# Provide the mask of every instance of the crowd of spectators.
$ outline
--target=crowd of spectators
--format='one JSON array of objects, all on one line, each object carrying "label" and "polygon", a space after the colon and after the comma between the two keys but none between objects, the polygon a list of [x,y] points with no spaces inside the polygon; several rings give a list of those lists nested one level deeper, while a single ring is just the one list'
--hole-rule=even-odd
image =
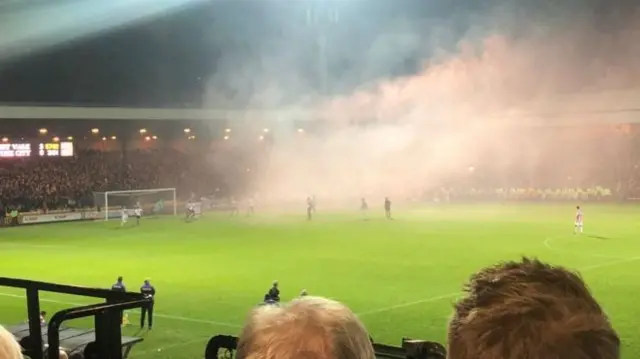
[{"label": "crowd of spectators", "polygon": [[[568,359],[620,359],[620,339],[602,308],[577,273],[533,259],[524,258],[520,261],[503,262],[483,269],[472,275],[464,287],[464,293],[454,306],[447,330],[446,354],[443,346],[441,351],[416,350],[406,357],[410,359],[539,359],[559,358]],[[303,295],[285,304],[276,302],[259,306],[252,310],[238,338],[235,359],[376,359],[374,345],[364,325],[348,307],[336,301],[318,297]],[[0,326],[0,357],[4,359],[22,359],[15,339]]]},{"label": "crowd of spectators", "polygon": [[16,208],[22,211],[40,210],[44,211],[93,206],[94,197],[93,192],[101,192],[113,190],[127,190],[165,188],[177,188],[179,193],[191,193],[197,191],[205,184],[211,186],[213,182],[209,166],[203,166],[201,158],[190,156],[179,151],[169,149],[149,151],[133,151],[126,154],[95,151],[83,151],[71,158],[34,158],[3,160],[0,164],[0,211]]}]

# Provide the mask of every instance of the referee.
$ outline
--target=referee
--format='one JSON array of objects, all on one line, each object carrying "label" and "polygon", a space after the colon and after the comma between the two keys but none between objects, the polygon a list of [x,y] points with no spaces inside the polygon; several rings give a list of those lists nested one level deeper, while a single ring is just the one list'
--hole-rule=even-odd
[{"label": "referee", "polygon": [[151,303],[147,306],[143,306],[142,308],[140,325],[142,330],[144,329],[145,319],[148,311],[148,329],[151,330],[153,325],[153,317],[154,299],[156,292],[155,288],[151,285],[149,279],[145,280],[143,285],[140,289],[141,294],[147,299],[151,299]]}]

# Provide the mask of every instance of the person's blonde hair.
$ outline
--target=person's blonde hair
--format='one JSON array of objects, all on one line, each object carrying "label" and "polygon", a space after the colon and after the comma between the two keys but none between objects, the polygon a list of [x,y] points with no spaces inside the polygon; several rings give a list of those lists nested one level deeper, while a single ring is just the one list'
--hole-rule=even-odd
[{"label": "person's blonde hair", "polygon": [[20,346],[13,335],[2,326],[0,324],[0,359],[23,359],[23,357]]},{"label": "person's blonde hair", "polygon": [[365,328],[358,318],[344,305],[335,301],[318,297],[305,296],[294,300],[283,306],[261,306],[252,311],[240,335],[236,355],[236,359],[375,359],[373,348]]}]

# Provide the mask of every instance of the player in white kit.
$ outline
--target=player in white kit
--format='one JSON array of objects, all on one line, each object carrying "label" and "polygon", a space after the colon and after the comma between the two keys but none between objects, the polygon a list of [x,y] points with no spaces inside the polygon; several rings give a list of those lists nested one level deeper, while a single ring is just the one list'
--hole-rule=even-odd
[{"label": "player in white kit", "polygon": [[128,221],[128,209],[127,211],[126,207],[122,207],[121,212],[121,226],[125,226]]},{"label": "player in white kit", "polygon": [[142,208],[138,206],[136,206],[136,208],[134,210],[134,214],[136,218],[136,225],[139,225],[140,223],[140,219],[142,215]]},{"label": "player in white kit", "polygon": [[578,207],[577,205],[576,210],[577,210],[575,219],[574,234],[581,233],[583,233],[583,213],[579,205]]}]

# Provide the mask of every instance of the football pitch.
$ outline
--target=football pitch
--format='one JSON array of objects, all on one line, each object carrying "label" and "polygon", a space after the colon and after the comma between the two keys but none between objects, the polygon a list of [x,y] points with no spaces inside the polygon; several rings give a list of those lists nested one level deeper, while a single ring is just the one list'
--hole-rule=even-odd
[{"label": "football pitch", "polygon": [[[238,334],[248,310],[261,301],[273,280],[279,280],[284,301],[297,296],[301,290],[342,301],[359,315],[377,342],[399,345],[402,336],[445,342],[446,326],[452,303],[460,293],[461,286],[471,273],[486,265],[526,255],[579,270],[609,315],[623,342],[623,358],[640,358],[640,340],[637,335],[640,306],[636,300],[640,295],[640,207],[628,205],[585,205],[585,234],[573,236],[574,205],[556,205],[477,205],[450,205],[398,210],[393,221],[384,220],[382,213],[371,212],[367,221],[357,213],[322,213],[321,207],[314,221],[306,222],[303,211],[298,215],[274,216],[258,214],[252,218],[207,214],[193,223],[184,223],[181,218],[143,219],[141,225],[120,228],[119,222],[87,222],[0,229],[0,275],[88,286],[111,287],[117,276],[122,275],[129,290],[137,291],[145,278],[150,278],[157,289],[154,330],[139,333],[146,340],[132,350],[131,358],[203,358],[206,341],[215,334]],[[15,324],[26,321],[26,302],[21,291],[0,287],[0,323]],[[96,303],[95,299],[45,293],[41,295],[43,309],[50,314],[76,304]],[[131,325],[124,329],[126,336],[139,334],[138,313],[130,312]],[[74,324],[83,327],[89,324],[85,321]]]}]

